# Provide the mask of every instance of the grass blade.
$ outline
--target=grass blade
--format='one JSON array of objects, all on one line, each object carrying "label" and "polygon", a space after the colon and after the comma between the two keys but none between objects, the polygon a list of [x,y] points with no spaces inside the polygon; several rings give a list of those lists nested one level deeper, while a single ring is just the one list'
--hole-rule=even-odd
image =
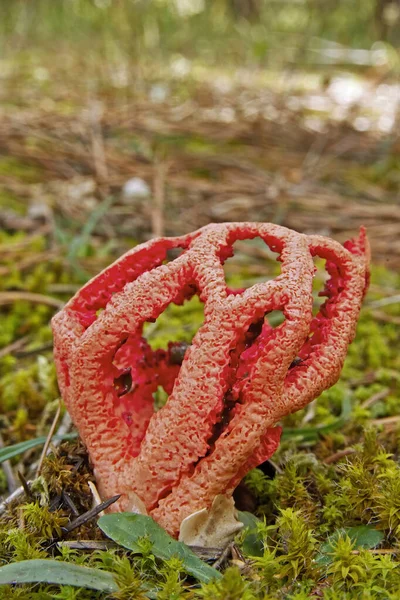
[{"label": "grass blade", "polygon": [[112,574],[101,570],[53,560],[41,559],[34,559],[13,563],[0,567],[0,584],[47,583],[62,585],[67,585],[92,589],[109,593],[115,592],[119,589]]},{"label": "grass blade", "polygon": [[[36,438],[17,443],[11,446],[0,448],[0,464],[3,462],[21,454],[28,450],[44,444],[47,440],[47,436],[43,436]],[[77,437],[77,433],[71,433],[60,436],[54,436],[51,440],[59,440],[64,441],[73,439]]]}]

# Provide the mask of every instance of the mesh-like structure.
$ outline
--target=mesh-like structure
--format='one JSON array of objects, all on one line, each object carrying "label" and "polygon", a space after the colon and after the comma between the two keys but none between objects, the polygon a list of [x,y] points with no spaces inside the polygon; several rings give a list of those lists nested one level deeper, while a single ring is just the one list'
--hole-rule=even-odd
[{"label": "mesh-like structure", "polygon": [[[350,343],[353,339],[360,308],[368,283],[369,251],[364,229],[358,238],[342,245],[328,238],[304,235],[276,225],[257,223],[228,223],[208,226],[182,237],[154,239],[131,250],[83,287],[53,319],[56,363],[60,388],[67,407],[89,452],[102,498],[122,494],[112,510],[129,510],[135,496],[139,496],[151,516],[173,535],[177,535],[181,521],[194,511],[210,506],[216,494],[230,494],[247,472],[271,456],[279,444],[280,427],[274,427],[282,417],[302,408],[337,381]],[[230,291],[225,281],[223,263],[232,253],[233,242],[259,236],[279,257],[282,272],[274,279],[243,290]],[[144,323],[155,321],[171,302],[179,304],[197,294],[204,305],[204,321],[184,355],[178,344],[171,343],[167,349],[153,351],[143,336]],[[325,259],[329,277],[324,290],[327,299],[314,317],[312,290],[315,256]],[[166,405],[155,413],[153,394],[161,384],[169,395]],[[275,309],[283,312],[284,322],[273,328],[265,316]],[[180,249],[180,256],[167,262],[172,249]]]}]

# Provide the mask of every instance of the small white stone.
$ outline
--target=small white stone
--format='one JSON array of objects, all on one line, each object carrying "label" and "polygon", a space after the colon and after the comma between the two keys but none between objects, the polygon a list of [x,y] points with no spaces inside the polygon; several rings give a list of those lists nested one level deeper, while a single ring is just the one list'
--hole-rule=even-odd
[{"label": "small white stone", "polygon": [[151,102],[156,103],[163,103],[167,98],[169,94],[169,91],[167,86],[162,84],[154,84],[151,88],[149,94],[149,95]]},{"label": "small white stone", "polygon": [[140,178],[135,177],[130,179],[124,184],[122,192],[125,198],[146,198],[151,195],[151,191],[149,186],[144,180]]}]

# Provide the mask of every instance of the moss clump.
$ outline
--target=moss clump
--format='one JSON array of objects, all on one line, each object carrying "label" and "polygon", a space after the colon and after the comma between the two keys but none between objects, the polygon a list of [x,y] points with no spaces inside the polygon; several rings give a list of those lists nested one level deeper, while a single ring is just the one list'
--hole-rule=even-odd
[{"label": "moss clump", "polygon": [[238,568],[232,567],[226,570],[221,580],[203,585],[200,590],[196,593],[195,597],[204,600],[255,600],[260,597],[251,589],[252,585],[251,582],[246,580],[241,574]]}]

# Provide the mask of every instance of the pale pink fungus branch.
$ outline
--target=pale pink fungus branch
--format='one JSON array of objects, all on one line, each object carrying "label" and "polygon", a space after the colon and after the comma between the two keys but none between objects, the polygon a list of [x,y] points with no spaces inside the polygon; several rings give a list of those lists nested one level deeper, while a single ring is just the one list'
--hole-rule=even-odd
[{"label": "pale pink fungus branch", "polygon": [[[92,459],[99,489],[103,497],[121,494],[119,502],[113,505],[113,510],[128,510],[138,495],[150,514],[173,535],[177,535],[181,521],[194,511],[210,507],[215,496],[222,493],[230,494],[247,471],[270,457],[279,445],[280,428],[274,426],[283,416],[301,408],[338,380],[349,343],[353,338],[361,304],[368,282],[369,249],[363,229],[359,238],[343,245],[320,236],[306,236],[276,225],[255,223],[231,223],[207,226],[186,236],[153,240],[132,250],[88,283],[53,319],[56,361],[61,391],[67,406]],[[179,304],[196,293],[204,303],[204,322],[194,337],[181,365],[174,358],[175,345],[170,344],[168,349],[153,351],[143,337],[143,323],[155,320],[171,302]],[[272,250],[279,253],[282,273],[275,279],[235,293],[227,287],[222,264],[231,255],[234,241],[260,236]],[[330,278],[325,289],[327,300],[313,318],[312,284],[314,273],[313,256],[324,257]],[[166,405],[156,413],[153,407],[153,394],[160,384],[169,395]],[[273,310],[281,310],[286,320],[276,328],[271,327],[265,317]],[[167,250],[182,248],[180,257],[166,263]]]}]

